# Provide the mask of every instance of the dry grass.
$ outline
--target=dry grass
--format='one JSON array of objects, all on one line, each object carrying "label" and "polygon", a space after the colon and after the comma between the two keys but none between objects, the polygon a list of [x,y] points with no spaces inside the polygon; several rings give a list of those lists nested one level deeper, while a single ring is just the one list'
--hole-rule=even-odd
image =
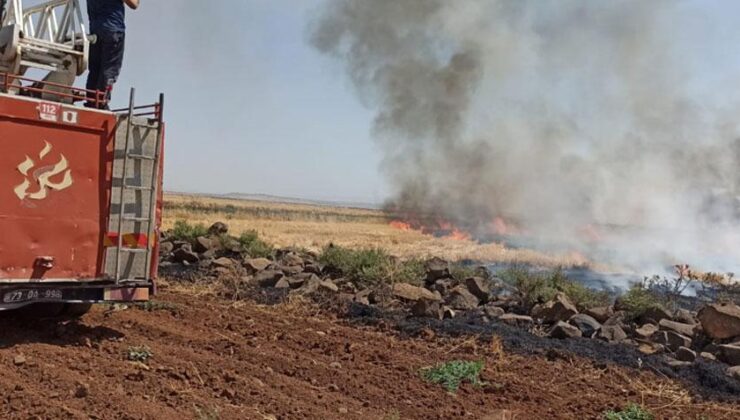
[{"label": "dry grass", "polygon": [[511,249],[498,244],[480,244],[474,241],[437,238],[414,231],[405,231],[390,226],[388,215],[378,210],[292,204],[245,200],[220,199],[187,195],[166,195],[164,229],[171,228],[177,220],[186,220],[190,223],[201,223],[209,225],[217,221],[223,221],[229,224],[231,233],[235,235],[251,230],[257,231],[263,239],[279,247],[297,247],[318,251],[329,243],[354,248],[380,247],[401,258],[422,258],[438,256],[454,262],[467,259],[491,262],[507,262],[532,263],[548,266],[565,266],[582,265],[587,262],[580,255],[549,255],[530,250]]}]

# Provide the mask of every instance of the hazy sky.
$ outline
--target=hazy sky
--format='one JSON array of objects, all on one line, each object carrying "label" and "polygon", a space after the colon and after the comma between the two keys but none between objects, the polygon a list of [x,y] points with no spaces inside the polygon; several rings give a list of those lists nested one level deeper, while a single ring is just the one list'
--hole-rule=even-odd
[{"label": "hazy sky", "polygon": [[125,105],[130,87],[135,85],[139,102],[153,101],[160,90],[166,94],[167,129],[165,189],[178,191],[221,193],[236,192],[259,193],[321,199],[379,202],[385,197],[383,180],[378,171],[380,156],[370,137],[371,114],[358,103],[339,65],[316,52],[307,42],[307,25],[321,0],[142,0],[140,9],[127,14],[128,33],[124,68],[114,95],[114,105]]}]

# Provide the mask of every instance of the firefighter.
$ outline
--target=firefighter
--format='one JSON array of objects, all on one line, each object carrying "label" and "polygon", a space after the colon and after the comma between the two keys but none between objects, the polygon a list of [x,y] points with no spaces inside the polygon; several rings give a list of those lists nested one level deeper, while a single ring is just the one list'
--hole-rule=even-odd
[{"label": "firefighter", "polygon": [[[139,7],[140,0],[87,0],[87,7],[91,34],[95,35],[96,41],[90,45],[89,64],[89,72],[86,86],[88,90],[105,92],[105,103],[99,104],[100,108],[107,109],[113,87],[121,71],[123,60],[125,40],[125,5],[134,10]],[[90,93],[88,97],[87,107],[97,107]]]}]

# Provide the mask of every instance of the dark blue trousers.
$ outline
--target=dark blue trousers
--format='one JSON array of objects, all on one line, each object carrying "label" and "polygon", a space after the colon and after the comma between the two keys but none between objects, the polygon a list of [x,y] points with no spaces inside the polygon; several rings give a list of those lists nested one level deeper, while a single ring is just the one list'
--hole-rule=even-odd
[{"label": "dark blue trousers", "polygon": [[106,98],[110,101],[110,96],[113,86],[119,77],[123,61],[125,41],[125,34],[122,32],[113,32],[99,31],[96,35],[98,40],[90,46],[89,63],[89,72],[86,87],[89,90],[96,90],[106,92]]}]

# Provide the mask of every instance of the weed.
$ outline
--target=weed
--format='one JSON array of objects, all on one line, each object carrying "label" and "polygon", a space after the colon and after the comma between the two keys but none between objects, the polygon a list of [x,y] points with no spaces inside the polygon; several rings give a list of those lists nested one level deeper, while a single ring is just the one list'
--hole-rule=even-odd
[{"label": "weed", "polygon": [[145,363],[154,355],[150,349],[146,346],[135,346],[133,347],[129,347],[126,352],[127,358],[130,361]]},{"label": "weed", "polygon": [[169,302],[153,301],[147,301],[145,302],[134,303],[134,307],[138,309],[150,312],[161,311],[173,311],[178,309],[178,305]]},{"label": "weed", "polygon": [[258,233],[255,231],[248,231],[241,234],[238,240],[243,250],[248,253],[251,257],[258,258],[266,258],[272,256],[274,250],[272,246],[260,239]]},{"label": "weed", "polygon": [[458,281],[463,281],[471,277],[475,277],[477,274],[477,270],[475,266],[468,265],[462,264],[456,263],[458,264],[452,264],[450,268],[450,273],[453,278]]},{"label": "weed", "polygon": [[449,392],[455,392],[463,381],[467,381],[476,386],[482,386],[479,376],[484,368],[483,361],[451,361],[432,368],[423,368],[420,373],[423,379],[429,382],[443,385]]},{"label": "weed", "polygon": [[319,258],[320,262],[333,269],[340,271],[343,276],[361,286],[366,287],[389,283],[402,282],[414,284],[419,284],[423,278],[425,270],[423,261],[416,259],[401,261],[393,257],[384,250],[379,248],[371,248],[355,250],[331,245],[324,249]]},{"label": "weed", "polygon": [[202,224],[190,224],[186,221],[182,220],[175,221],[175,223],[173,228],[170,233],[171,237],[176,240],[194,242],[199,236],[208,236],[208,230],[206,226]]},{"label": "weed", "polygon": [[195,409],[196,418],[199,420],[216,420],[220,419],[219,411],[215,408],[211,408],[196,406]]},{"label": "weed", "polygon": [[664,309],[664,301],[653,291],[652,291],[643,284],[635,284],[623,295],[619,299],[619,307],[625,311],[626,315],[629,320],[634,320],[639,318],[651,309]]},{"label": "weed", "polygon": [[645,409],[639,405],[635,404],[631,404],[621,411],[608,411],[603,414],[603,418],[606,420],[653,420],[654,416],[649,412]]},{"label": "weed", "polygon": [[550,272],[534,272],[526,268],[515,267],[507,270],[499,275],[502,279],[517,289],[526,303],[530,306],[548,301],[554,298],[558,292],[565,293],[580,310],[609,304],[609,297],[608,293],[591,289],[570,280],[560,269]]}]

